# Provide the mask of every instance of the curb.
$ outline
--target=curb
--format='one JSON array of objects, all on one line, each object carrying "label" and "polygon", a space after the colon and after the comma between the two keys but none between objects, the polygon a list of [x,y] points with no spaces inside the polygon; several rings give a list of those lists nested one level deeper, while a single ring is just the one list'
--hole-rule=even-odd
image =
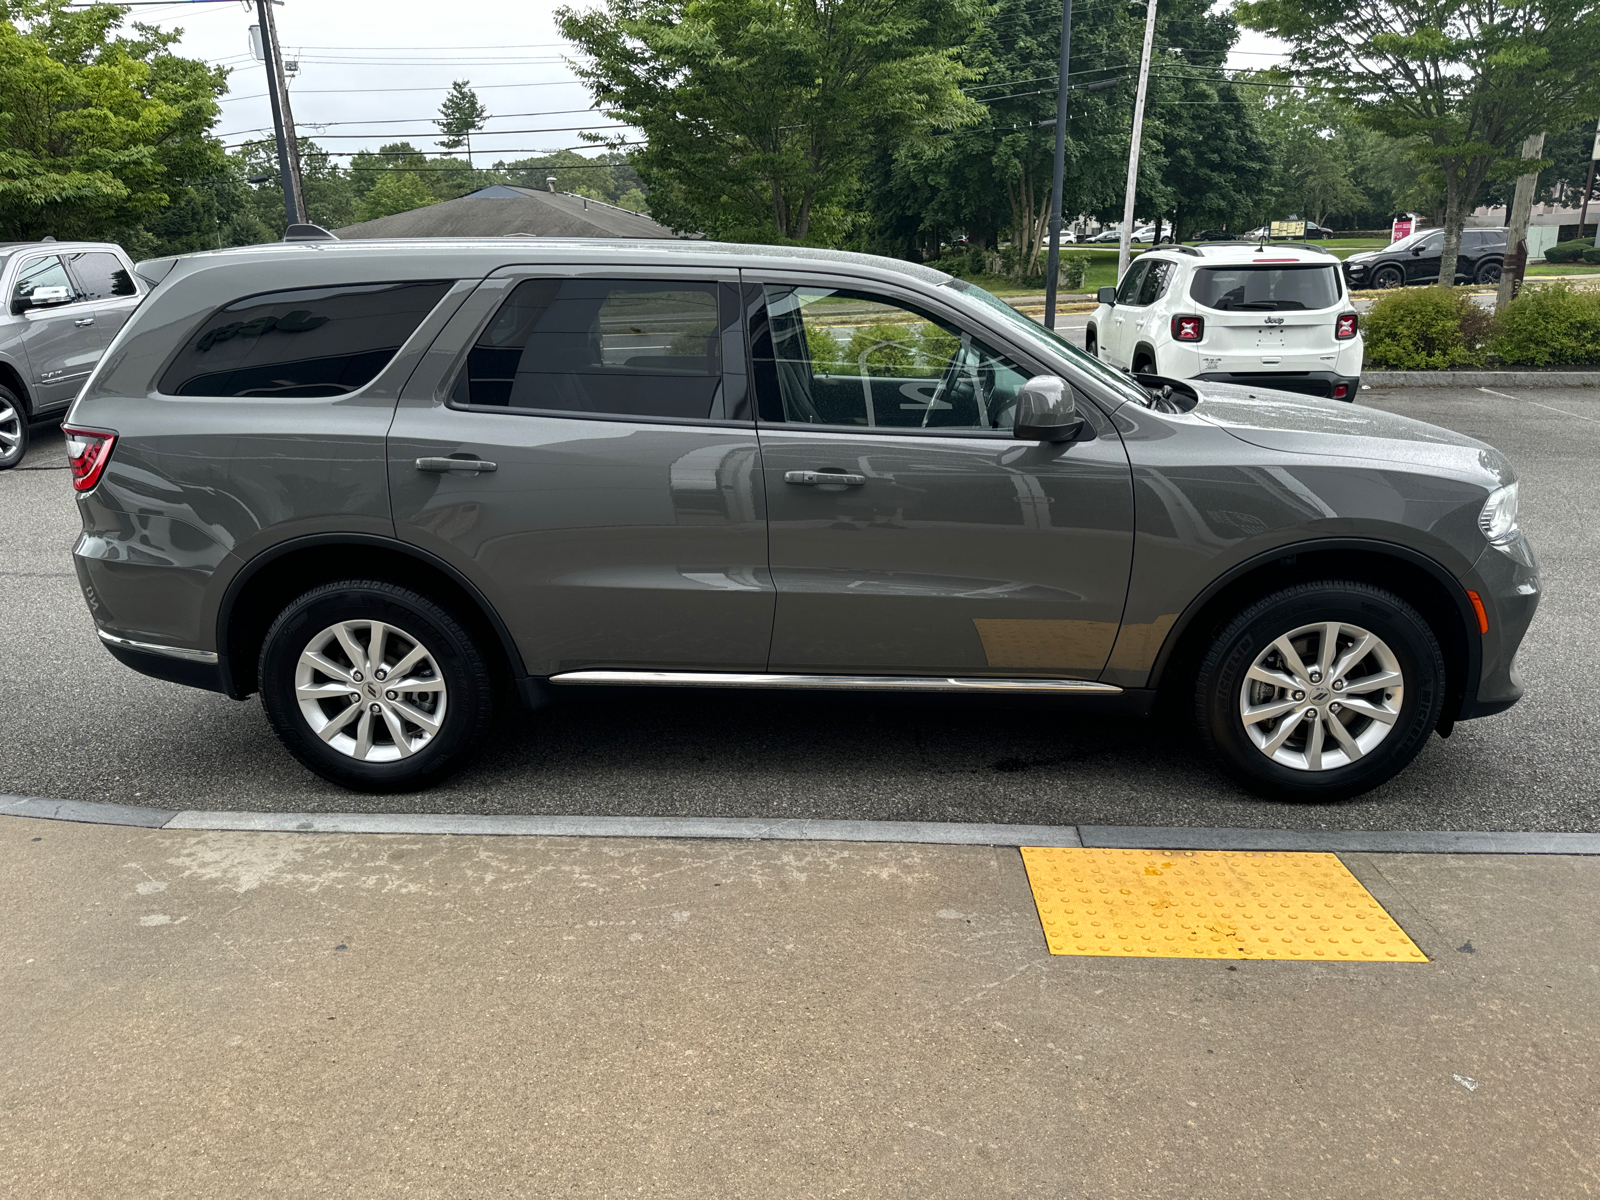
[{"label": "curb", "polygon": [[1600,370],[1586,371],[1367,371],[1361,377],[1362,384],[1373,388],[1390,387],[1480,387],[1489,386],[1537,388],[1544,387],[1600,387]]},{"label": "curb", "polygon": [[1547,855],[1600,855],[1600,834],[1474,831],[1295,830],[1082,825],[1046,826],[941,822],[914,822],[556,816],[497,816],[464,814],[294,813],[175,811],[107,803],[0,795],[0,815],[107,825],[200,832],[276,832],[368,834],[832,841],[921,844],[1194,850]]}]

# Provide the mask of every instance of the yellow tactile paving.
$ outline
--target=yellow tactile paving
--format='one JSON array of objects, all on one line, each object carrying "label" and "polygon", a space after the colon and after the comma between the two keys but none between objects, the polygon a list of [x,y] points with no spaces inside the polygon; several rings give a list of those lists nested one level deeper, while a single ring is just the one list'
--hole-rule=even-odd
[{"label": "yellow tactile paving", "polygon": [[1323,961],[1429,961],[1333,853],[1206,852],[1023,847],[1021,851],[1051,954],[1126,957],[1181,957]]}]

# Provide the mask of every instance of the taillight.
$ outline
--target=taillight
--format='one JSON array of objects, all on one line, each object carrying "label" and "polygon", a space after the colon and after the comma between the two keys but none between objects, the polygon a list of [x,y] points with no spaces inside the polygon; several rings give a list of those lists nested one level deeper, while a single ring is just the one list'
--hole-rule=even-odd
[{"label": "taillight", "polygon": [[1344,399],[1348,396],[1349,389],[1347,384],[1337,384],[1333,387],[1332,398],[1337,400]]},{"label": "taillight", "polygon": [[1358,324],[1357,314],[1352,313],[1338,315],[1336,320],[1335,337],[1339,340],[1347,340],[1356,336]]},{"label": "taillight", "polygon": [[63,424],[62,429],[65,436],[73,487],[77,492],[87,492],[96,486],[107,463],[116,440],[116,434],[109,431],[90,429]]},{"label": "taillight", "polygon": [[1198,342],[1202,340],[1204,328],[1204,319],[1198,316],[1179,315],[1172,317],[1170,325],[1171,335],[1175,340],[1183,342]]}]

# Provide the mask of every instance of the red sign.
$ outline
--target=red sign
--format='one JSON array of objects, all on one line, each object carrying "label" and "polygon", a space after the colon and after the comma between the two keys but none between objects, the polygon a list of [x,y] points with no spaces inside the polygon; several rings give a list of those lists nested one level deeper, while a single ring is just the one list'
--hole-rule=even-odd
[{"label": "red sign", "polygon": [[1391,243],[1396,242],[1410,235],[1413,230],[1413,221],[1411,217],[1397,218],[1393,220],[1391,235]]}]

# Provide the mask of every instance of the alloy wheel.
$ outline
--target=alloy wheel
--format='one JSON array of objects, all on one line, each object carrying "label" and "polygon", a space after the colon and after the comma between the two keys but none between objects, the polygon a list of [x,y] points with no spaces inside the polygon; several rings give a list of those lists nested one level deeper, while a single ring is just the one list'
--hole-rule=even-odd
[{"label": "alloy wheel", "polygon": [[317,737],[342,754],[364,762],[391,762],[410,757],[430,742],[444,723],[448,698],[446,683],[431,652],[417,639],[397,626],[374,620],[343,621],[326,628],[312,638],[301,653],[295,668],[295,692],[300,713]]},{"label": "alloy wheel", "polygon": [[23,422],[25,418],[18,408],[8,400],[0,397],[0,462],[9,462],[17,453],[23,442]]},{"label": "alloy wheel", "polygon": [[1345,622],[1321,622],[1296,628],[1271,641],[1250,667],[1240,688],[1238,711],[1248,737],[1261,753],[1280,765],[1303,771],[1327,771],[1354,763],[1376,749],[1396,727],[1404,697],[1404,678],[1397,656],[1383,640],[1369,631]]}]

